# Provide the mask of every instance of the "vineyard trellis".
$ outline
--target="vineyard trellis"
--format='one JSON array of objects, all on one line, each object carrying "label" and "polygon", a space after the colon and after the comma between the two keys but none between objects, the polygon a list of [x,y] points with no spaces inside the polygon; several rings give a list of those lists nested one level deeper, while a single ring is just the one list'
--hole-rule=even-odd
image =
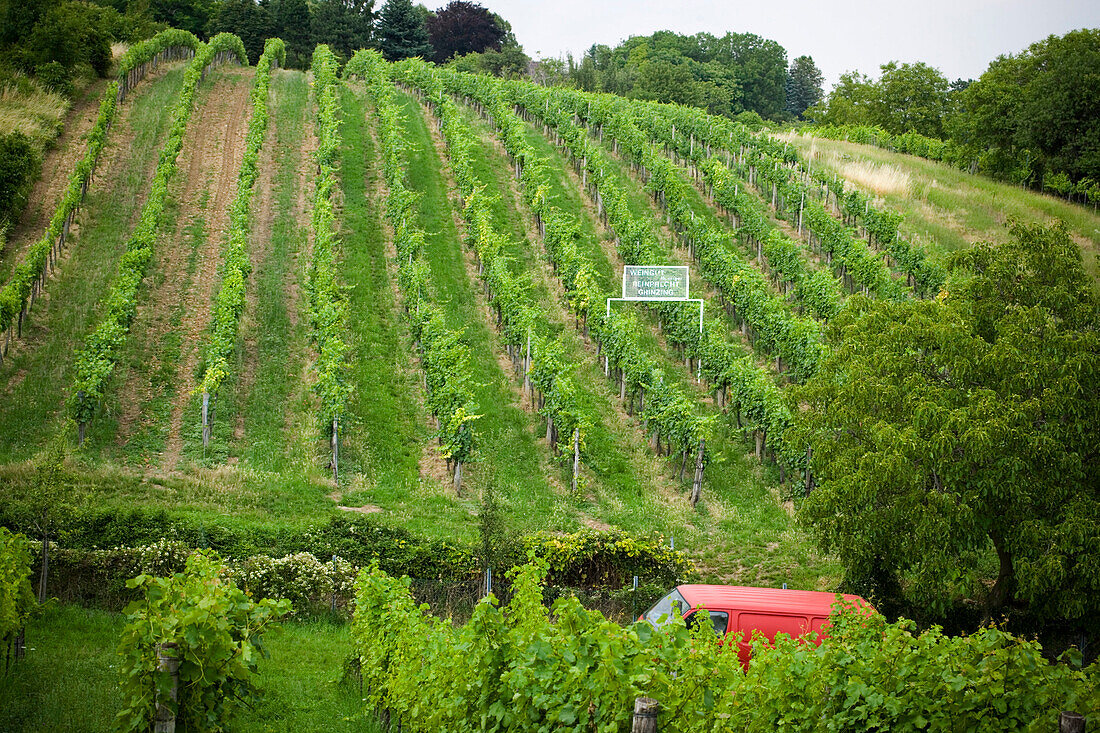
[{"label": "vineyard trellis", "polygon": [[240,318],[245,306],[245,282],[251,270],[248,247],[251,219],[250,214],[255,182],[259,174],[259,156],[268,126],[268,102],[271,72],[285,62],[285,44],[279,39],[268,39],[256,67],[256,74],[251,93],[252,111],[247,130],[245,148],[237,181],[237,193],[229,208],[230,218],[222,269],[222,283],[214,302],[209,341],[205,355],[205,370],[200,386],[202,397],[202,442],[205,449],[211,440],[212,410],[210,403],[216,396],[221,383],[230,372],[229,360],[236,346]]},{"label": "vineyard trellis", "polygon": [[110,290],[104,297],[104,317],[76,354],[76,377],[68,401],[70,411],[78,426],[78,446],[83,444],[86,428],[103,396],[134,316],[139,288],[161,227],[168,193],[168,185],[175,172],[187,124],[194,106],[195,95],[208,67],[231,60],[247,65],[247,59],[242,42],[236,35],[222,33],[200,47],[185,70],[183,87],[173,113],[173,120],[168,139],[162,149],[149,194],[120,263],[118,273]]},{"label": "vineyard trellis", "polygon": [[87,135],[87,150],[70,175],[67,188],[52,217],[44,235],[32,246],[15,269],[11,279],[0,291],[0,364],[11,346],[13,329],[17,338],[22,337],[22,327],[31,307],[43,291],[66,244],[71,227],[83,203],[96,172],[112,126],[118,116],[121,104],[132,89],[162,62],[191,59],[202,44],[192,33],[175,29],[166,29],[152,38],[135,44],[120,58],[117,79],[108,84],[101,100],[95,124]]}]

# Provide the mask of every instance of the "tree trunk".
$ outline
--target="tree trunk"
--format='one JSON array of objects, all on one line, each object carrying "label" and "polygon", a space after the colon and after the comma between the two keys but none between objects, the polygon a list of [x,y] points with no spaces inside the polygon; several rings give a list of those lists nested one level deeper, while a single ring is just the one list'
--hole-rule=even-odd
[{"label": "tree trunk", "polygon": [[989,533],[999,560],[999,571],[997,579],[990,591],[986,603],[986,620],[992,618],[995,611],[1007,604],[1013,598],[1015,581],[1012,555],[1005,546],[1004,540],[999,531],[994,530]]},{"label": "tree trunk", "polygon": [[453,482],[454,488],[456,495],[461,496],[462,475],[462,465],[461,461],[456,461],[455,466]]},{"label": "tree trunk", "polygon": [[700,498],[704,471],[704,460],[705,440],[701,439],[699,443],[698,451],[696,459],[695,473],[691,495],[691,504],[694,509]]},{"label": "tree trunk", "polygon": [[[45,602],[48,583],[48,532],[44,531],[42,538],[42,560],[38,596],[38,601],[40,605]],[[43,523],[45,526],[45,519]]]}]

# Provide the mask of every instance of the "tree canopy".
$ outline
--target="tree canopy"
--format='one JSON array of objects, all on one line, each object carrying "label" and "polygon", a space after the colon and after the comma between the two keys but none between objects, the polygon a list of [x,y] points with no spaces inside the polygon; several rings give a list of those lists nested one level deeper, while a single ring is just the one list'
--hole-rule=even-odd
[{"label": "tree canopy", "polygon": [[713,113],[732,117],[749,110],[767,118],[778,119],[786,115],[788,75],[786,50],[776,42],[753,34],[726,33],[722,38],[704,32],[689,36],[666,31],[660,31],[649,36],[633,36],[614,48],[602,45],[593,45],[578,63],[571,63],[570,75],[574,84],[587,91],[600,91],[639,98],[698,105]]},{"label": "tree canopy", "polygon": [[426,22],[430,42],[434,50],[433,59],[436,63],[444,63],[456,56],[487,51],[500,51],[507,32],[494,15],[481,5],[463,0],[452,0],[448,5],[437,10]]},{"label": "tree canopy", "polygon": [[396,61],[417,56],[428,58],[433,51],[425,25],[424,15],[408,0],[387,0],[380,12],[376,32],[380,49],[387,61]]},{"label": "tree canopy", "polygon": [[1010,244],[978,245],[956,258],[947,289],[934,301],[875,302],[856,296],[831,326],[835,346],[815,377],[796,393],[803,436],[813,446],[813,468],[820,484],[807,500],[802,515],[827,549],[838,554],[854,587],[904,595],[910,603],[942,613],[954,597],[983,600],[990,615],[1021,604],[1040,614],[1093,623],[1100,606],[1100,390],[1100,321],[1097,304],[1078,249],[1063,228],[1016,226]]},{"label": "tree canopy", "polygon": [[807,111],[806,115],[818,122],[839,125],[876,125],[895,135],[913,131],[929,137],[943,137],[946,114],[952,107],[952,86],[940,71],[922,62],[906,63],[890,62],[881,66],[879,79],[875,80],[857,72],[848,72],[842,75],[826,100]]},{"label": "tree canopy", "polygon": [[371,47],[373,38],[374,9],[374,0],[315,0],[312,9],[311,26],[314,45],[328,44],[336,54],[346,60],[357,50]]},{"label": "tree canopy", "polygon": [[801,117],[806,109],[820,101],[823,96],[823,76],[810,56],[800,56],[792,62],[788,73],[786,93],[787,103],[787,112],[796,117]]},{"label": "tree canopy", "polygon": [[982,168],[999,177],[1038,184],[1047,172],[1064,172],[1074,181],[1090,178],[1100,182],[1100,73],[1100,29],[1071,31],[1062,37],[1051,36],[1015,56],[1003,56],[991,63],[987,71],[960,94],[962,113],[951,131],[959,143],[973,146],[982,157]]}]

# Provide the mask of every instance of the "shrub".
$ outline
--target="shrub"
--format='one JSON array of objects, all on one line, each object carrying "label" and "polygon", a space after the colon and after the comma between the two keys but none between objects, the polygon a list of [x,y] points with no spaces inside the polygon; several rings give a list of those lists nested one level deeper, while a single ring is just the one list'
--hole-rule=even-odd
[{"label": "shrub", "polygon": [[1093,724],[1100,718],[1100,665],[1081,670],[1079,653],[1058,664],[1043,659],[1040,646],[990,626],[971,636],[948,637],[937,627],[919,634],[910,620],[889,624],[882,616],[838,605],[831,619],[830,635],[818,646],[780,634],[774,644],[754,637],[752,664],[743,672],[732,638],[720,641],[705,623],[690,631],[678,620],[656,631],[646,621],[623,627],[583,608],[573,596],[559,597],[548,614],[542,602],[546,563],[537,561],[518,570],[511,604],[501,609],[492,596],[478,604],[469,623],[461,627],[429,617],[411,598],[408,579],[393,579],[374,567],[359,575],[354,630],[368,706],[387,708],[403,730],[622,731],[635,697],[646,695],[661,702],[660,730],[679,732],[865,730],[916,731],[920,730],[1053,731],[1059,710],[1077,709]]},{"label": "shrub", "polygon": [[5,528],[0,527],[0,641],[6,640],[9,636],[24,626],[28,614],[35,604],[35,600],[29,579],[31,574],[31,558],[26,538],[20,534],[13,534]]},{"label": "shrub", "polygon": [[[128,582],[130,588],[143,590],[144,597],[126,607],[127,623],[120,646],[123,706],[118,715],[118,728],[123,731],[147,731],[154,716],[159,692],[161,701],[169,705],[189,730],[223,730],[236,702],[247,704],[257,691],[252,678],[257,669],[259,657],[267,655],[262,644],[262,633],[290,610],[290,602],[267,600],[255,603],[229,579],[227,569],[214,557],[196,553],[188,559],[184,571],[165,578],[141,575]],[[171,686],[168,671],[158,669],[158,649],[178,659],[179,693],[177,703],[164,694]]]},{"label": "shrub", "polygon": [[30,139],[24,134],[17,132],[0,135],[0,222],[5,220],[15,223],[22,213],[39,172],[41,164],[41,155]]},{"label": "shrub", "polygon": [[39,64],[35,69],[35,77],[49,90],[67,97],[71,97],[73,92],[73,83],[69,70],[57,61],[51,61],[44,64]]}]

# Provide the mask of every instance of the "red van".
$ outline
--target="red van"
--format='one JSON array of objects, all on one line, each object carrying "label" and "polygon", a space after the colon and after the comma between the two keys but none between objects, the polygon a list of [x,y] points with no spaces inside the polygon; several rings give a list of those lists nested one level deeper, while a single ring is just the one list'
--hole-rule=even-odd
[{"label": "red van", "polygon": [[[738,652],[743,665],[747,666],[751,653],[750,639],[757,631],[771,641],[781,632],[796,638],[812,631],[818,633],[817,644],[828,623],[829,616],[838,594],[824,592],[751,587],[689,584],[677,586],[641,617],[656,627],[667,622],[673,613],[683,617],[689,625],[701,623],[706,616],[718,635],[734,632],[743,632]],[[860,596],[840,594],[845,601],[873,611],[871,605]]]}]

